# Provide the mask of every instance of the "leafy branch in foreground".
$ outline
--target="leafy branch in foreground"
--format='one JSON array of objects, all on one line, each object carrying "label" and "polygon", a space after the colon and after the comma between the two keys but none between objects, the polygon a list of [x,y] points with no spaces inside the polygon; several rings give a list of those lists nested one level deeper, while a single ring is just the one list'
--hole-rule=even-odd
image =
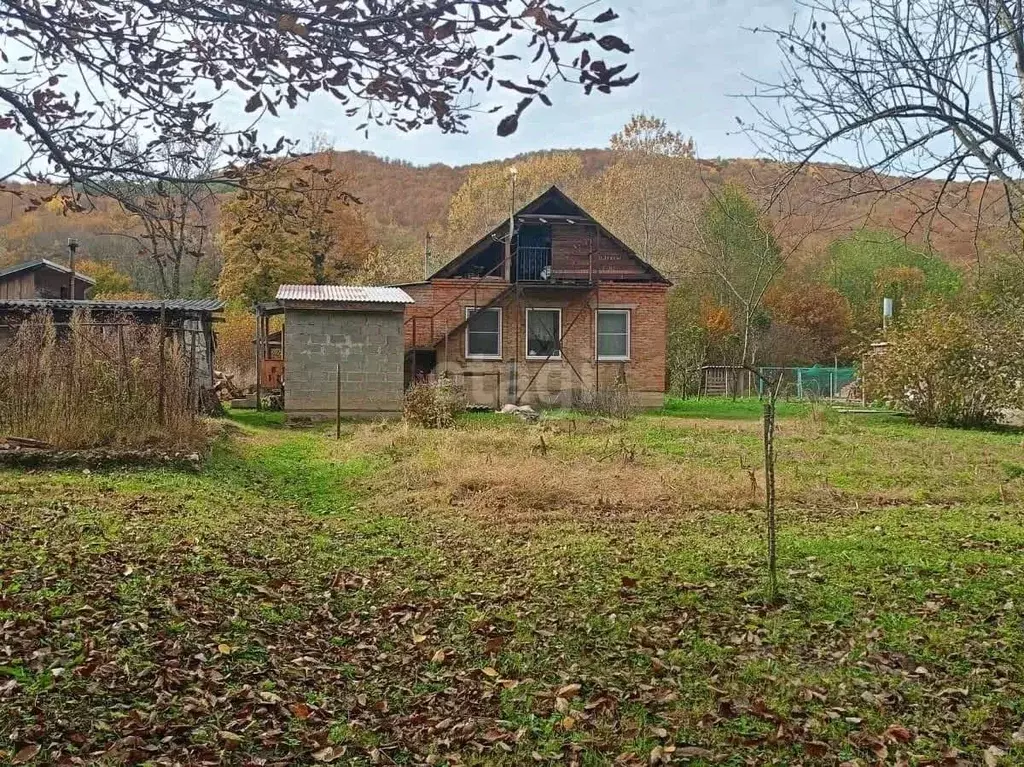
[{"label": "leafy branch in foreground", "polygon": [[[229,132],[217,122],[215,103],[228,92],[242,93],[252,123],[324,92],[342,105],[346,117],[407,131],[433,125],[445,133],[464,131],[480,100],[495,84],[519,98],[498,125],[502,136],[514,132],[522,113],[536,100],[550,105],[549,88],[560,80],[605,93],[633,82],[624,65],[605,62],[605,53],[628,54],[632,49],[614,34],[599,35],[592,29],[617,17],[609,10],[589,18],[545,1],[451,0],[444,2],[393,0],[242,0],[94,1],[49,4],[38,0],[0,1],[0,36],[6,41],[0,78],[0,131],[16,134],[22,145],[21,157],[0,168],[0,180],[20,177],[104,193],[125,179],[182,180],[171,166],[151,156],[150,150],[164,146],[216,145],[231,136],[225,155],[245,164],[285,147],[261,145],[252,126]],[[130,140],[139,140],[140,151],[128,154],[120,150]]]}]

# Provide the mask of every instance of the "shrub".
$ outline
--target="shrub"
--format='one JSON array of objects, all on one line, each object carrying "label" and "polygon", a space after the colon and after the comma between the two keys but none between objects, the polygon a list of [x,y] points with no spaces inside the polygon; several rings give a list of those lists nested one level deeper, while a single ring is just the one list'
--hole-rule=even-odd
[{"label": "shrub", "polygon": [[996,422],[1002,409],[1024,407],[1024,331],[1019,312],[973,305],[962,308],[942,306],[922,310],[912,315],[887,336],[887,348],[870,356],[864,366],[864,383],[869,397],[908,412],[920,423],[962,426],[985,426]]},{"label": "shrub", "polygon": [[458,415],[466,410],[466,405],[464,391],[449,378],[441,377],[435,380],[415,382],[406,393],[404,407],[404,416],[407,421],[426,428],[447,428],[453,425]]},{"label": "shrub", "polygon": [[627,419],[635,415],[638,409],[635,399],[631,394],[624,381],[620,380],[613,386],[596,390],[582,390],[574,391],[572,397],[572,409],[585,414],[623,419]]},{"label": "shrub", "polygon": [[[77,311],[69,324],[57,327],[49,313],[37,315],[22,323],[10,344],[2,350],[4,364],[0,365],[0,434],[37,439],[65,449],[99,447],[194,447],[204,441],[204,428],[191,402],[186,356],[179,340],[167,339],[161,364],[159,327],[143,325],[124,318],[107,323],[94,323],[86,313]],[[163,374],[163,421],[159,418],[161,395],[161,370]]]}]

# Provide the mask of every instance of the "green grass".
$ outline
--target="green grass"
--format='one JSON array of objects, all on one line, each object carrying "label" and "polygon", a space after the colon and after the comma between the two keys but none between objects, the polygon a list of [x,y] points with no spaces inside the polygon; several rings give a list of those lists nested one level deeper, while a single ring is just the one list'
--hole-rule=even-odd
[{"label": "green grass", "polygon": [[[663,408],[656,412],[659,414],[690,418],[717,419],[758,420],[762,417],[764,402],[756,398],[742,398],[732,399],[723,397],[683,398],[668,397]],[[782,417],[799,416],[807,413],[811,405],[804,401],[788,401],[780,400],[777,405],[777,416]]]},{"label": "green grass", "polygon": [[941,759],[954,747],[969,764],[997,745],[1007,766],[1024,760],[1013,734],[1024,720],[1024,571],[1024,465],[1019,434],[919,428],[901,420],[845,418],[795,405],[782,411],[779,432],[781,606],[764,605],[763,519],[758,507],[760,429],[756,402],[701,400],[621,422],[555,413],[533,425],[489,414],[466,415],[454,431],[427,431],[395,425],[347,425],[341,441],[319,430],[285,430],[276,414],[232,412],[238,428],[218,444],[202,471],[0,472],[0,764],[38,744],[40,760],[216,762],[332,760],[339,764],[414,763],[522,764],[547,759],[583,764],[647,764],[656,746],[699,747],[691,764],[876,762],[879,743],[912,764]]}]

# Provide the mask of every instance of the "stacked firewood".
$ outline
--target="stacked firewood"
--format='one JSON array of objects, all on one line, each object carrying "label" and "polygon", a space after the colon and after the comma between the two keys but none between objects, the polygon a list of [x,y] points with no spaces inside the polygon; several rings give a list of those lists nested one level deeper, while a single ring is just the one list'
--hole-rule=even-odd
[{"label": "stacked firewood", "polygon": [[245,392],[238,386],[234,382],[234,375],[215,370],[213,375],[214,377],[214,390],[221,401],[228,401],[245,396]]}]

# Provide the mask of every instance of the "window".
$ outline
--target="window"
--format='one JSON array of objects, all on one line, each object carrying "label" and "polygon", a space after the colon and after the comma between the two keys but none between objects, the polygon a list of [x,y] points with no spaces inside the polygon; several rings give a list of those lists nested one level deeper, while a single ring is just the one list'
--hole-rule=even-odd
[{"label": "window", "polygon": [[465,355],[467,359],[501,359],[501,308],[492,308],[480,310],[474,307],[466,307],[465,316],[469,321],[466,327],[466,348]]},{"label": "window", "polygon": [[615,309],[597,310],[597,356],[599,360],[628,360],[630,349],[630,311]]},{"label": "window", "polygon": [[526,309],[526,358],[560,358],[561,316],[561,309]]}]

